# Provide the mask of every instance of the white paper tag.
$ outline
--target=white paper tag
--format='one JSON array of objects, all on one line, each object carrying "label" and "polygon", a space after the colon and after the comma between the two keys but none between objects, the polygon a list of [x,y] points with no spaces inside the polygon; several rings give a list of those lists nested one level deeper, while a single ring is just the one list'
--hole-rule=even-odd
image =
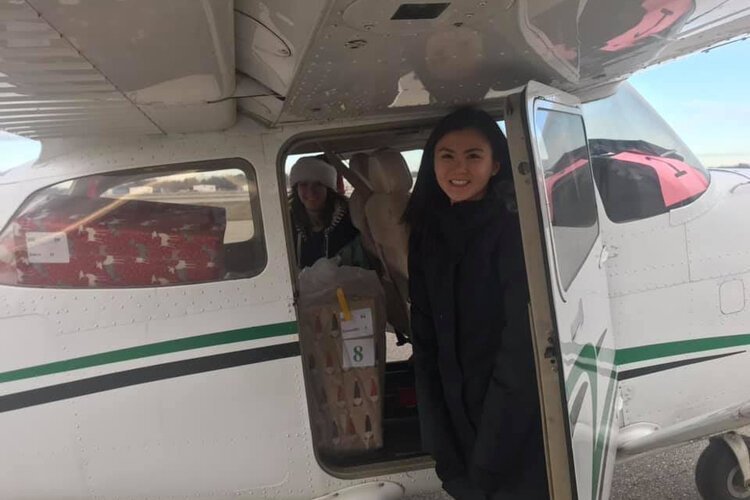
[{"label": "white paper tag", "polygon": [[371,337],[373,334],[373,329],[372,312],[370,308],[351,310],[351,321],[345,321],[342,312],[339,316],[341,326],[342,338],[347,339],[351,339],[361,337]]},{"label": "white paper tag", "polygon": [[374,341],[373,337],[367,337],[356,339],[343,341],[343,350],[342,357],[344,369],[353,368],[371,367],[375,365],[375,356]]},{"label": "white paper tag", "polygon": [[26,232],[26,243],[29,263],[70,263],[70,258],[67,237],[65,233],[61,232]]}]

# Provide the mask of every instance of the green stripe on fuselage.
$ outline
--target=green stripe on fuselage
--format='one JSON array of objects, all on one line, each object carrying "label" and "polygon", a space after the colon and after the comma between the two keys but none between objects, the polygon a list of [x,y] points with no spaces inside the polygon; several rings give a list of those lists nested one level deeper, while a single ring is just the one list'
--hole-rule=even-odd
[{"label": "green stripe on fuselage", "polygon": [[189,337],[133,347],[54,362],[0,373],[0,383],[14,381],[97,366],[136,359],[202,348],[273,337],[298,333],[298,326],[296,322],[286,322]]},{"label": "green stripe on fuselage", "polygon": [[584,376],[588,377],[592,394],[592,405],[596,409],[597,399],[597,372],[605,368],[602,364],[614,363],[613,369],[610,373],[607,392],[604,403],[603,413],[600,422],[594,421],[594,445],[592,479],[592,498],[596,498],[601,475],[606,466],[606,445],[610,438],[617,382],[617,367],[631,363],[668,357],[750,345],[750,334],[686,340],[620,349],[614,351],[602,350],[601,357],[592,344],[581,346],[565,383],[568,399],[570,399],[577,382]]},{"label": "green stripe on fuselage", "polygon": [[618,349],[616,354],[615,361],[617,365],[622,365],[637,362],[673,356],[703,352],[733,347],[750,345],[750,334],[714,337],[686,340]]}]

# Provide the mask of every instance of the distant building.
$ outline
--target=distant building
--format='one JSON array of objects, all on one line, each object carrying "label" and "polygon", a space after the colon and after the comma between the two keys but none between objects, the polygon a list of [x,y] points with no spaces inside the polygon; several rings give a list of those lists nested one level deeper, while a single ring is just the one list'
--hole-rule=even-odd
[{"label": "distant building", "polygon": [[197,192],[201,192],[205,193],[212,192],[216,192],[217,190],[216,185],[210,184],[197,184],[193,186],[193,190]]}]

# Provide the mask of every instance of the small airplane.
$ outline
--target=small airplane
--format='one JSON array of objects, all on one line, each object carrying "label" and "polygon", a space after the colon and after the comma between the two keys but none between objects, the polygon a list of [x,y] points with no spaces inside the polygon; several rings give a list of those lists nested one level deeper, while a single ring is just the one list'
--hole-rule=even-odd
[{"label": "small airplane", "polygon": [[[396,217],[411,189],[414,162],[436,120],[457,106],[471,104],[491,112],[507,131],[531,297],[530,304],[551,499],[608,499],[616,461],[713,435],[696,468],[697,489],[708,500],[750,496],[750,459],[746,439],[734,431],[750,422],[750,386],[744,382],[750,346],[750,230],[742,219],[750,206],[750,169],[707,169],[626,80],[640,70],[750,34],[750,5],[742,0],[453,0],[407,3],[390,0],[124,0],[6,0],[0,3],[0,130],[42,142],[39,159],[0,176],[0,498],[397,498],[440,490],[430,457],[422,453],[408,343],[372,355],[373,382],[355,387],[353,400],[373,405],[366,424],[335,421],[324,431],[312,421],[318,393],[308,344],[287,204],[288,159],[323,153],[353,187],[362,209],[359,225],[381,263],[383,284],[402,301],[387,312],[390,325],[404,324],[405,249]],[[355,455],[323,448],[321,438],[371,444],[377,429],[381,443]],[[408,338],[408,324],[395,329]]]}]

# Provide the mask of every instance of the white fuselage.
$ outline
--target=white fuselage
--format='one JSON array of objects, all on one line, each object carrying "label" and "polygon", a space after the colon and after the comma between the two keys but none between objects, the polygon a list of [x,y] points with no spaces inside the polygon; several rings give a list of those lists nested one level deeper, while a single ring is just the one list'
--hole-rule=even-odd
[{"label": "white fuselage", "polygon": [[742,171],[712,170],[710,187],[701,197],[689,205],[652,218],[630,223],[616,224],[607,221],[603,229],[604,240],[613,250],[607,265],[613,325],[616,335],[621,394],[624,400],[623,426],[647,421],[663,428],[699,415],[750,400],[750,388],[742,380],[748,361],[750,313],[747,290],[750,285],[750,263],[747,250],[750,246],[750,231],[744,219],[750,204],[749,180]]},{"label": "white fuselage", "polygon": [[[0,384],[0,435],[6,451],[0,454],[0,498],[36,497],[223,498],[233,497],[312,498],[359,483],[388,480],[401,484],[409,494],[433,490],[440,487],[428,460],[414,460],[407,473],[370,472],[346,481],[324,471],[314,457],[297,334],[293,292],[277,173],[278,146],[296,132],[292,129],[261,133],[258,126],[246,120],[229,132],[161,138],[147,138],[64,153],[38,167],[10,173],[0,181],[2,227],[26,197],[43,186],[92,173],[217,158],[244,158],[256,169],[268,258],[267,267],[254,278],[160,288],[100,289],[50,289],[0,286],[0,376],[28,367],[41,367]],[[205,372],[190,367],[189,361],[265,348],[270,347],[269,359]],[[58,361],[105,354],[117,353],[112,357],[96,358],[83,368],[54,365]],[[172,340],[207,335],[203,346],[169,344]],[[220,343],[222,333],[249,330],[251,334],[235,336],[229,343]],[[150,346],[144,351],[130,350]]]}]

